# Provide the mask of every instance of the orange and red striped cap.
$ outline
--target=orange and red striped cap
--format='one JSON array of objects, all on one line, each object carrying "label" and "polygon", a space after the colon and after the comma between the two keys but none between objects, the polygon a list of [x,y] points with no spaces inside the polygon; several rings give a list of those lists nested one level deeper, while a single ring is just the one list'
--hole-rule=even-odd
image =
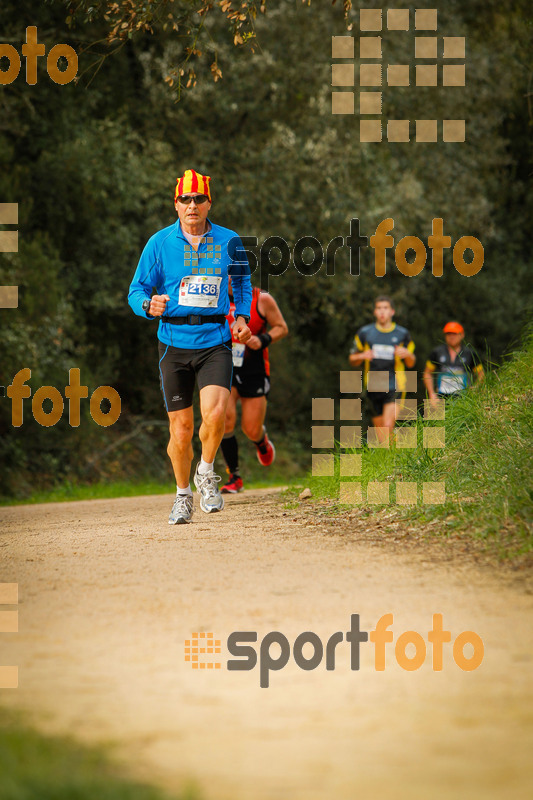
[{"label": "orange and red striped cap", "polygon": [[194,170],[186,170],[182,177],[178,178],[175,193],[175,201],[180,195],[191,193],[200,193],[206,195],[211,203],[210,187],[209,186],[211,180],[210,176],[205,176],[198,173]]},{"label": "orange and red striped cap", "polygon": [[463,326],[459,323],[455,321],[451,321],[446,324],[443,329],[443,333],[451,333],[464,334],[464,330]]}]

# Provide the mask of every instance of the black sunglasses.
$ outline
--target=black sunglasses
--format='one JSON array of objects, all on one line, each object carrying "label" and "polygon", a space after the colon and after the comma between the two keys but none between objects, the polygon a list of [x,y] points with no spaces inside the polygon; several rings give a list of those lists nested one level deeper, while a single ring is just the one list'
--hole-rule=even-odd
[{"label": "black sunglasses", "polygon": [[198,205],[205,203],[208,199],[207,195],[201,194],[196,195],[182,195],[177,198],[178,202],[183,204],[188,205],[194,200],[195,204]]}]

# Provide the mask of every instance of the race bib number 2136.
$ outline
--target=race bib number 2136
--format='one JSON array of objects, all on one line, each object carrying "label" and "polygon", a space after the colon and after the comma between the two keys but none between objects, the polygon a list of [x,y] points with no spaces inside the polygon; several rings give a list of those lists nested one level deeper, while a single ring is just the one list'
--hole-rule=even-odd
[{"label": "race bib number 2136", "polygon": [[179,304],[185,306],[212,308],[218,306],[220,291],[221,277],[208,275],[189,275],[182,278],[179,293]]}]

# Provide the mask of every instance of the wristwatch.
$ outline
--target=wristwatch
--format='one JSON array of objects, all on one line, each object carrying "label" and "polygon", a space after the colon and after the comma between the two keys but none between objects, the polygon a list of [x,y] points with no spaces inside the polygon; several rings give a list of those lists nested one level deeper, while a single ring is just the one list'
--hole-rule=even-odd
[{"label": "wristwatch", "polygon": [[145,299],[142,303],[142,310],[147,313],[149,312],[150,305],[151,303],[150,299]]},{"label": "wristwatch", "polygon": [[237,317],[242,317],[240,318],[244,319],[246,325],[248,325],[248,324],[250,320],[250,316],[248,315],[241,314],[237,314]]}]

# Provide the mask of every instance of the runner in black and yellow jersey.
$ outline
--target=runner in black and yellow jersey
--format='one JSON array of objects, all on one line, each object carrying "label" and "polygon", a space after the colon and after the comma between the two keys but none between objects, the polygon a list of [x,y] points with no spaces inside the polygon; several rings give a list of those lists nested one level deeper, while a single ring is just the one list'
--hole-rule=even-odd
[{"label": "runner in black and yellow jersey", "polygon": [[[426,364],[423,378],[430,401],[434,405],[439,398],[446,398],[457,394],[473,384],[474,380],[481,381],[484,377],[483,367],[479,358],[473,349],[463,344],[465,332],[463,326],[454,320],[444,325],[445,344],[440,345],[433,349]],[[436,389],[434,382],[436,378]]]},{"label": "runner in black and yellow jersey", "polygon": [[[349,358],[351,366],[357,367],[364,363],[364,383],[367,388],[369,372],[380,371],[389,373],[388,390],[384,392],[371,392],[368,396],[373,408],[372,422],[378,428],[387,428],[389,434],[393,431],[396,419],[396,399],[405,387],[405,383],[402,379],[405,367],[412,368],[416,360],[414,353],[415,346],[408,330],[392,321],[395,311],[393,303],[389,297],[382,295],[376,298],[374,312],[376,322],[361,327],[354,338],[354,343]],[[398,388],[396,379],[398,374]]]}]

